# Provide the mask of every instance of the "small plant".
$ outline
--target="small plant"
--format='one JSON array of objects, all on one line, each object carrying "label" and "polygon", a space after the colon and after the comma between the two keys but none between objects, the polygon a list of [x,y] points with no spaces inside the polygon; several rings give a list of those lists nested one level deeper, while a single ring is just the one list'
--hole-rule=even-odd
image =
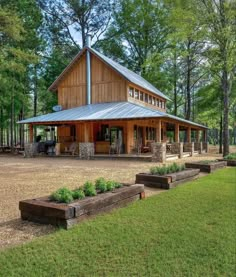
[{"label": "small plant", "polygon": [[92,182],[88,181],[86,182],[85,183],[83,188],[85,195],[86,196],[95,196],[97,194],[95,186]]},{"label": "small plant", "polygon": [[236,153],[232,153],[228,154],[228,155],[224,157],[224,159],[229,160],[236,160]]},{"label": "small plant", "polygon": [[184,165],[179,165],[175,163],[172,164],[167,166],[165,165],[164,165],[161,167],[154,167],[150,168],[150,173],[154,175],[161,175],[161,176],[163,175],[177,172],[182,171],[185,169],[185,165],[183,164]]},{"label": "small plant", "polygon": [[107,190],[107,191],[111,191],[111,190],[115,189],[115,182],[113,181],[108,181],[106,182]]},{"label": "small plant", "polygon": [[123,185],[121,183],[117,182],[115,182],[115,188],[121,188]]},{"label": "small plant", "polygon": [[61,188],[59,189],[50,196],[50,198],[51,200],[56,201],[62,203],[69,203],[73,201],[73,195],[72,191],[66,188]]},{"label": "small plant", "polygon": [[85,194],[84,191],[80,188],[75,190],[72,192],[73,199],[79,199],[80,200],[85,198]]},{"label": "small plant", "polygon": [[98,178],[95,182],[96,189],[100,191],[100,192],[104,192],[107,191],[107,183],[105,179],[101,177],[102,178]]}]

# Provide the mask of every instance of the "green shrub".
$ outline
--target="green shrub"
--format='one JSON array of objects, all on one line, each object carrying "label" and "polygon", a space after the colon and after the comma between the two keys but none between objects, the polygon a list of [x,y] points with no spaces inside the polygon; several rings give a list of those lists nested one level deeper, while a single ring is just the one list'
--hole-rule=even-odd
[{"label": "green shrub", "polygon": [[123,185],[121,183],[117,182],[115,182],[115,188],[121,188]]},{"label": "green shrub", "polygon": [[72,193],[73,199],[80,199],[78,200],[83,199],[85,198],[85,194],[83,190],[81,188],[74,190]]},{"label": "green shrub", "polygon": [[95,182],[96,189],[100,191],[100,192],[104,192],[107,191],[107,183],[105,179],[101,177],[102,178],[98,178]]},{"label": "green shrub", "polygon": [[95,186],[92,182],[88,181],[86,182],[85,183],[83,188],[85,195],[86,196],[95,196],[97,194]]},{"label": "green shrub", "polygon": [[184,165],[179,165],[175,163],[172,164],[167,166],[165,165],[164,165],[160,167],[154,167],[150,168],[150,173],[154,175],[158,175],[162,176],[163,175],[177,172],[181,171],[185,169],[185,165],[183,164]]},{"label": "green shrub", "polygon": [[73,195],[72,191],[66,188],[61,188],[56,191],[57,192],[52,193],[52,195],[50,197],[51,200],[56,201],[62,203],[69,203],[73,201]]},{"label": "green shrub", "polygon": [[107,191],[111,191],[111,190],[115,189],[115,182],[113,181],[108,181],[106,182],[107,190]]},{"label": "green shrub", "polygon": [[231,160],[236,160],[236,153],[232,153],[228,154],[228,155],[224,157],[224,159]]}]

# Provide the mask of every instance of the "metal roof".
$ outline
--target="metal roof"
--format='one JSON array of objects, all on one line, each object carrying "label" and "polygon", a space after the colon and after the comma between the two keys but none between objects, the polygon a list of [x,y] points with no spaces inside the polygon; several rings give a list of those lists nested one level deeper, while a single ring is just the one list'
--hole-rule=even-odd
[{"label": "metal roof", "polygon": [[71,62],[63,71],[59,76],[53,83],[49,88],[49,90],[55,90],[57,87],[59,83],[74,64],[76,63],[86,50],[91,52],[93,54],[98,57],[104,62],[110,66],[114,70],[119,73],[123,77],[130,82],[143,88],[165,99],[170,100],[170,99],[161,92],[150,83],[146,80],[144,78],[123,66],[109,58],[97,51],[91,48],[86,46],[79,52]]},{"label": "metal roof", "polygon": [[119,72],[122,76],[132,83],[133,83],[139,86],[160,96],[165,99],[169,100],[171,100],[167,97],[150,83],[141,76],[137,74],[123,66],[109,58],[95,50],[90,48],[90,51],[98,56],[105,62],[109,65],[115,70]]},{"label": "metal roof", "polygon": [[157,117],[166,118],[170,118],[193,125],[200,127],[206,128],[205,126],[170,115],[166,113],[162,112],[149,108],[129,102],[112,102],[110,103],[106,103],[92,104],[78,107],[74,108],[51,113],[19,121],[18,123],[24,124],[33,123],[41,124],[50,123],[54,123],[72,121],[80,121],[103,120],[127,119],[150,118],[159,118]]}]

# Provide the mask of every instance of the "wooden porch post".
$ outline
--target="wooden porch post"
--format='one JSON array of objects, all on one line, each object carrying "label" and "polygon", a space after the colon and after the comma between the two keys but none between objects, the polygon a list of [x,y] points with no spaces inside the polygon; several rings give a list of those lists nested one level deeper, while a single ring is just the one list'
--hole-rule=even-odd
[{"label": "wooden porch post", "polygon": [[179,142],[179,123],[176,123],[175,126],[175,137],[174,135],[175,142]]},{"label": "wooden porch post", "polygon": [[191,140],[191,127],[187,127],[187,142],[189,142],[190,144]]},{"label": "wooden porch post", "polygon": [[32,124],[30,124],[29,127],[29,142],[32,143],[33,143],[34,139],[34,129]]},{"label": "wooden porch post", "polygon": [[156,140],[157,142],[161,142],[161,120],[159,120],[157,121],[156,136]]},{"label": "wooden porch post", "polygon": [[166,124],[167,123],[163,122],[163,142],[166,142],[167,141],[167,137]]}]

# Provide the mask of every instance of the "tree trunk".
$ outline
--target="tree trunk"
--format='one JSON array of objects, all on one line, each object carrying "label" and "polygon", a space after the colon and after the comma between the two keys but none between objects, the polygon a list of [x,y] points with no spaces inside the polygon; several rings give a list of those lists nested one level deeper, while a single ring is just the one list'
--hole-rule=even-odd
[{"label": "tree trunk", "polygon": [[192,42],[188,41],[187,50],[188,50],[187,61],[187,68],[186,85],[186,113],[185,118],[188,120],[190,120],[191,114],[191,62],[190,53],[191,43]]},{"label": "tree trunk", "polygon": [[226,68],[225,66],[225,68],[222,75],[221,82],[223,93],[223,105],[224,103],[223,112],[223,156],[225,156],[229,154],[229,92],[228,87],[229,89],[228,80],[228,74]]},{"label": "tree trunk", "polygon": [[222,127],[223,123],[223,119],[221,114],[220,121],[220,126],[219,141],[219,153],[222,154],[223,152],[222,146],[223,134],[223,125]]},{"label": "tree trunk", "polygon": [[177,61],[176,50],[174,53],[174,115],[177,116]]}]

